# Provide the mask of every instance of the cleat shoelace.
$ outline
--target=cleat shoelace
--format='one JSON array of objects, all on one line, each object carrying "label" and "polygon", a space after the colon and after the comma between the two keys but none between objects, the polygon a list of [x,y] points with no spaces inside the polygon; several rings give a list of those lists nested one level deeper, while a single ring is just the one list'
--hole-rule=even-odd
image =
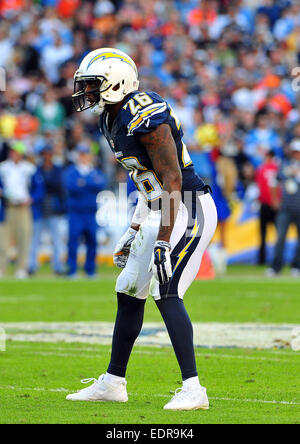
[{"label": "cleat shoelace", "polygon": [[188,391],[184,390],[181,386],[181,388],[178,388],[174,391],[171,392],[175,394],[174,395],[172,399],[171,398],[171,402],[176,399],[177,400],[182,398],[183,399],[184,399],[187,392]]},{"label": "cleat shoelace", "polygon": [[178,402],[185,401],[186,399],[190,399],[190,391],[187,390],[182,387],[176,389],[175,392],[171,392],[175,394],[174,395],[170,402],[171,404],[173,401]]},{"label": "cleat shoelace", "polygon": [[88,391],[93,388],[94,388],[96,384],[99,384],[102,380],[104,375],[101,375],[101,377],[99,379],[101,378],[101,381],[95,378],[86,378],[81,380],[82,385],[83,384],[87,384],[91,382],[95,382],[89,387],[87,387],[79,391],[84,391],[82,390]]},{"label": "cleat shoelace", "polygon": [[96,382],[97,382],[99,381],[95,378],[85,378],[87,379],[82,379],[81,382],[83,384],[87,384],[93,381]]}]

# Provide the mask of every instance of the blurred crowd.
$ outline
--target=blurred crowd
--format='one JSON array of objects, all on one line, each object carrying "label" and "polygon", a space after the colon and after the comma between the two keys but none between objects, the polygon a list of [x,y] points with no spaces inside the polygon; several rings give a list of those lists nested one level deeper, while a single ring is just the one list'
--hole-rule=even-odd
[{"label": "blurred crowd", "polygon": [[[296,223],[300,239],[300,182],[299,149],[300,133],[299,70],[295,70],[300,62],[300,2],[296,0],[138,0],[3,0],[0,4],[0,65],[6,72],[5,89],[0,96],[0,162],[11,161],[11,153],[21,153],[35,169],[29,174],[32,179],[45,161],[46,153],[51,151],[51,163],[64,171],[75,165],[84,149],[94,157],[92,169],[101,176],[101,188],[116,189],[119,183],[128,180],[125,172],[118,166],[98,128],[98,118],[89,111],[75,114],[72,107],[73,75],[83,57],[90,51],[102,47],[115,47],[128,53],[136,62],[141,82],[140,90],[155,90],[169,102],[183,126],[185,143],[188,147],[197,172],[212,186],[218,211],[222,250],[226,256],[226,223],[231,213],[234,202],[241,200],[260,205],[261,246],[257,260],[261,264],[266,263],[265,248],[266,228],[269,222],[274,223],[279,220],[277,254],[268,273],[279,274],[283,265],[283,247],[289,223]],[[28,270],[32,273],[36,268],[34,258],[39,236],[23,251],[32,250],[29,266],[24,259],[20,266],[20,276]],[[300,269],[300,241],[292,265],[295,275]],[[50,216],[43,202],[38,219]],[[65,215],[70,211],[67,203],[60,208],[57,215]],[[32,207],[35,198],[32,193],[26,204]],[[282,211],[290,213],[289,219],[277,216]],[[61,193],[69,195],[64,179]],[[69,262],[69,273],[75,274],[74,264]],[[95,271],[86,264],[86,272],[92,276]],[[60,264],[55,264],[55,271],[61,272]],[[285,199],[293,202],[288,205],[284,204]],[[2,179],[2,198],[5,193]]]}]

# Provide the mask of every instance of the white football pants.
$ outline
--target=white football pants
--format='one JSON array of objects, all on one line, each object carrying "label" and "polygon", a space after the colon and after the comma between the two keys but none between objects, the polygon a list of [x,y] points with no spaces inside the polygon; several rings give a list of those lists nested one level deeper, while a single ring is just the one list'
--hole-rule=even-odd
[{"label": "white football pants", "polygon": [[215,204],[210,194],[209,193],[193,197],[190,204],[185,205],[181,202],[170,240],[171,246],[171,257],[173,274],[169,284],[161,285],[148,270],[154,247],[157,237],[161,220],[161,211],[150,211],[146,219],[142,223],[134,241],[131,246],[130,252],[126,266],[118,277],[116,284],[116,291],[141,299],[146,299],[149,293],[156,300],[167,297],[177,297],[182,298],[189,287],[194,280],[199,270],[203,254],[207,248],[215,232],[217,224],[217,214]]}]

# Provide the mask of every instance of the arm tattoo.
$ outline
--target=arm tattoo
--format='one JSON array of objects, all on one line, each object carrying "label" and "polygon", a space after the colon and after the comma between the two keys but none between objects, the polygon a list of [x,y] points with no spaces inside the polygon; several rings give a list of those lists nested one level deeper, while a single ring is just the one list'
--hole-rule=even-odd
[{"label": "arm tattoo", "polygon": [[156,173],[163,180],[164,176],[177,175],[181,176],[180,168],[179,166],[176,147],[169,125],[165,124],[161,124],[156,130],[141,136],[141,141],[145,147],[152,163]]}]

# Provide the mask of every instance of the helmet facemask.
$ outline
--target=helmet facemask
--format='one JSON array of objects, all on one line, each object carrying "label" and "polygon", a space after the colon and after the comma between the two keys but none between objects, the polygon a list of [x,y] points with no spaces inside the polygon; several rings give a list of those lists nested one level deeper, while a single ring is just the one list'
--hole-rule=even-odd
[{"label": "helmet facemask", "polygon": [[[107,79],[103,76],[93,76],[75,77],[74,84],[74,92],[72,96],[73,105],[76,111],[79,112],[92,108],[96,107],[98,104],[100,107],[104,107],[104,102],[100,95],[111,87],[110,83],[107,87]],[[89,83],[94,83],[96,84],[95,88],[88,91],[86,91],[87,87]],[[86,104],[87,101],[90,104]],[[104,82],[106,84],[104,87]]]}]

